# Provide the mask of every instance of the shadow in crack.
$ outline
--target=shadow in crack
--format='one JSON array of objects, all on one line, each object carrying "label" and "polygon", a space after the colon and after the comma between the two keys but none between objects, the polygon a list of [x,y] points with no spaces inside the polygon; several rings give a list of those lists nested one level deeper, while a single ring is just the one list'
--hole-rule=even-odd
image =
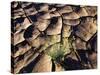
[{"label": "shadow in crack", "polygon": [[69,57],[65,59],[63,63],[63,66],[65,70],[78,70],[82,69],[81,64],[80,62],[75,60],[70,57]]}]

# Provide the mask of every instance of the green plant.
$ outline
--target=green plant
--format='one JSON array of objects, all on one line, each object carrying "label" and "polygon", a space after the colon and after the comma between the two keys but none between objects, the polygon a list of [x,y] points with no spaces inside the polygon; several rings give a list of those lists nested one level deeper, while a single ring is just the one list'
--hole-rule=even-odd
[{"label": "green plant", "polygon": [[66,53],[67,55],[70,51],[70,46],[68,40],[68,38],[63,38],[63,42],[61,44],[60,42],[53,45],[48,48],[47,47],[46,53],[50,56],[51,56],[53,60],[58,62],[62,61],[63,58]]}]

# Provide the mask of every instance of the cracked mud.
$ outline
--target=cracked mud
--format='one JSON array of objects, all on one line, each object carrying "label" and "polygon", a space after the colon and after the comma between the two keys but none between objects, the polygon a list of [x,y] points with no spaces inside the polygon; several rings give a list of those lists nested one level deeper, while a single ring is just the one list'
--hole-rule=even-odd
[{"label": "cracked mud", "polygon": [[65,71],[70,70],[76,70],[89,69],[93,69],[97,68],[97,6],[85,6],[79,5],[51,4],[44,3],[24,2],[17,2],[17,1],[11,3],[11,50],[11,68],[12,73],[20,73],[49,72]]}]

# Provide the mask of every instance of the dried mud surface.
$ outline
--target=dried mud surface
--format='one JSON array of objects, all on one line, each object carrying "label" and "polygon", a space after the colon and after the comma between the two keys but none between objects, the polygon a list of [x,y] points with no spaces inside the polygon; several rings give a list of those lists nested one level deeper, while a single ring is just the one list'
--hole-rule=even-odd
[{"label": "dried mud surface", "polygon": [[17,1],[11,3],[11,69],[12,73],[20,73],[49,72],[65,71],[70,70],[75,70],[92,69],[96,69],[97,67],[97,7],[95,6],[86,6],[76,5],[50,4],[44,3],[24,2],[17,2]]}]

